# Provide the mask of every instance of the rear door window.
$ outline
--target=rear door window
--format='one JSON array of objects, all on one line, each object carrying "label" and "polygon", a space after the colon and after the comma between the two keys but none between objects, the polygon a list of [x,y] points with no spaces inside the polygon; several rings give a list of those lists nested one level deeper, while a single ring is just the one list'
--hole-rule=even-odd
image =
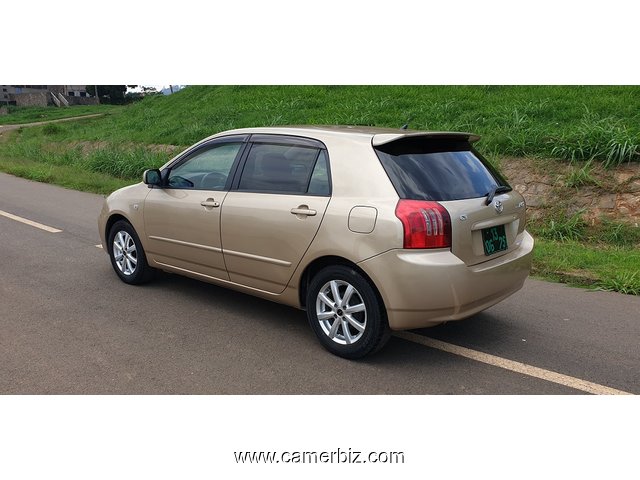
[{"label": "rear door window", "polygon": [[257,143],[253,144],[245,162],[238,186],[238,191],[249,191],[271,193],[306,194],[329,195],[328,178],[326,163],[326,156],[322,150],[314,147]]},{"label": "rear door window", "polygon": [[308,189],[308,195],[317,195],[326,196],[330,194],[330,183],[326,151],[321,151],[312,174]]},{"label": "rear door window", "polygon": [[374,148],[386,172],[400,197],[404,199],[447,201],[482,197],[498,186],[508,186],[503,177],[466,142],[438,141],[422,138],[406,138]]}]

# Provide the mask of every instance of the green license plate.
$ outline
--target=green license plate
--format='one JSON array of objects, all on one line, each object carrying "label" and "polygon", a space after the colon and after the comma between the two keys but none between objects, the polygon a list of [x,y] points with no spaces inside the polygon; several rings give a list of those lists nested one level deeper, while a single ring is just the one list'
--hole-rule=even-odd
[{"label": "green license plate", "polygon": [[507,250],[507,239],[504,225],[499,225],[491,228],[482,229],[482,236],[485,255],[491,255],[501,251]]}]

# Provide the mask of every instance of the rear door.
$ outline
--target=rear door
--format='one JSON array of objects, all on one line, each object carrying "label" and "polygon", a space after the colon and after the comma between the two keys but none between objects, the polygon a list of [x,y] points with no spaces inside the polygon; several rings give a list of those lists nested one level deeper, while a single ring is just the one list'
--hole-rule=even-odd
[{"label": "rear door", "polygon": [[[426,137],[411,137],[398,140],[376,147],[376,152],[400,197],[405,199],[438,201],[450,213],[452,233],[451,251],[468,265],[478,264],[506,254],[517,249],[525,224],[525,205],[522,196],[511,189],[505,180],[467,141],[454,139],[430,139]],[[497,188],[499,193],[491,195]]]},{"label": "rear door", "polygon": [[234,188],[228,194],[222,207],[221,229],[224,260],[231,281],[247,286],[273,293],[280,293],[284,290],[300,261],[310,245],[318,230],[330,199],[330,179],[327,153],[322,144],[310,140],[273,135],[253,136],[249,151],[234,182]]}]

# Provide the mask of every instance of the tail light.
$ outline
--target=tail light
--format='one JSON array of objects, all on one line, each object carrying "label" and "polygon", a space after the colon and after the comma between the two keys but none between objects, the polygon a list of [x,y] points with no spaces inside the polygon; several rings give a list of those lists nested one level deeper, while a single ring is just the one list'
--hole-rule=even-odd
[{"label": "tail light", "polygon": [[451,221],[448,211],[439,203],[432,201],[406,200],[400,199],[396,207],[395,214],[402,222],[404,229],[404,249],[411,249],[447,248],[451,247]]}]

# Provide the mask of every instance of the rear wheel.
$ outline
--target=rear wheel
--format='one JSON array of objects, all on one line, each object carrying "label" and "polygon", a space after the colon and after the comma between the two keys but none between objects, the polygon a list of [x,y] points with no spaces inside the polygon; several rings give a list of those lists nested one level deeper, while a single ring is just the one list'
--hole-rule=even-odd
[{"label": "rear wheel", "polygon": [[336,355],[351,359],[361,358],[382,348],[389,338],[390,333],[384,308],[375,290],[364,277],[353,268],[339,265],[324,268],[312,279],[307,296],[307,315],[312,328],[325,348]]},{"label": "rear wheel", "polygon": [[141,284],[149,281],[153,275],[154,271],[147,263],[145,254],[138,236],[132,226],[126,221],[120,220],[113,225],[109,233],[107,244],[112,265],[116,273],[123,282],[130,284]]}]

